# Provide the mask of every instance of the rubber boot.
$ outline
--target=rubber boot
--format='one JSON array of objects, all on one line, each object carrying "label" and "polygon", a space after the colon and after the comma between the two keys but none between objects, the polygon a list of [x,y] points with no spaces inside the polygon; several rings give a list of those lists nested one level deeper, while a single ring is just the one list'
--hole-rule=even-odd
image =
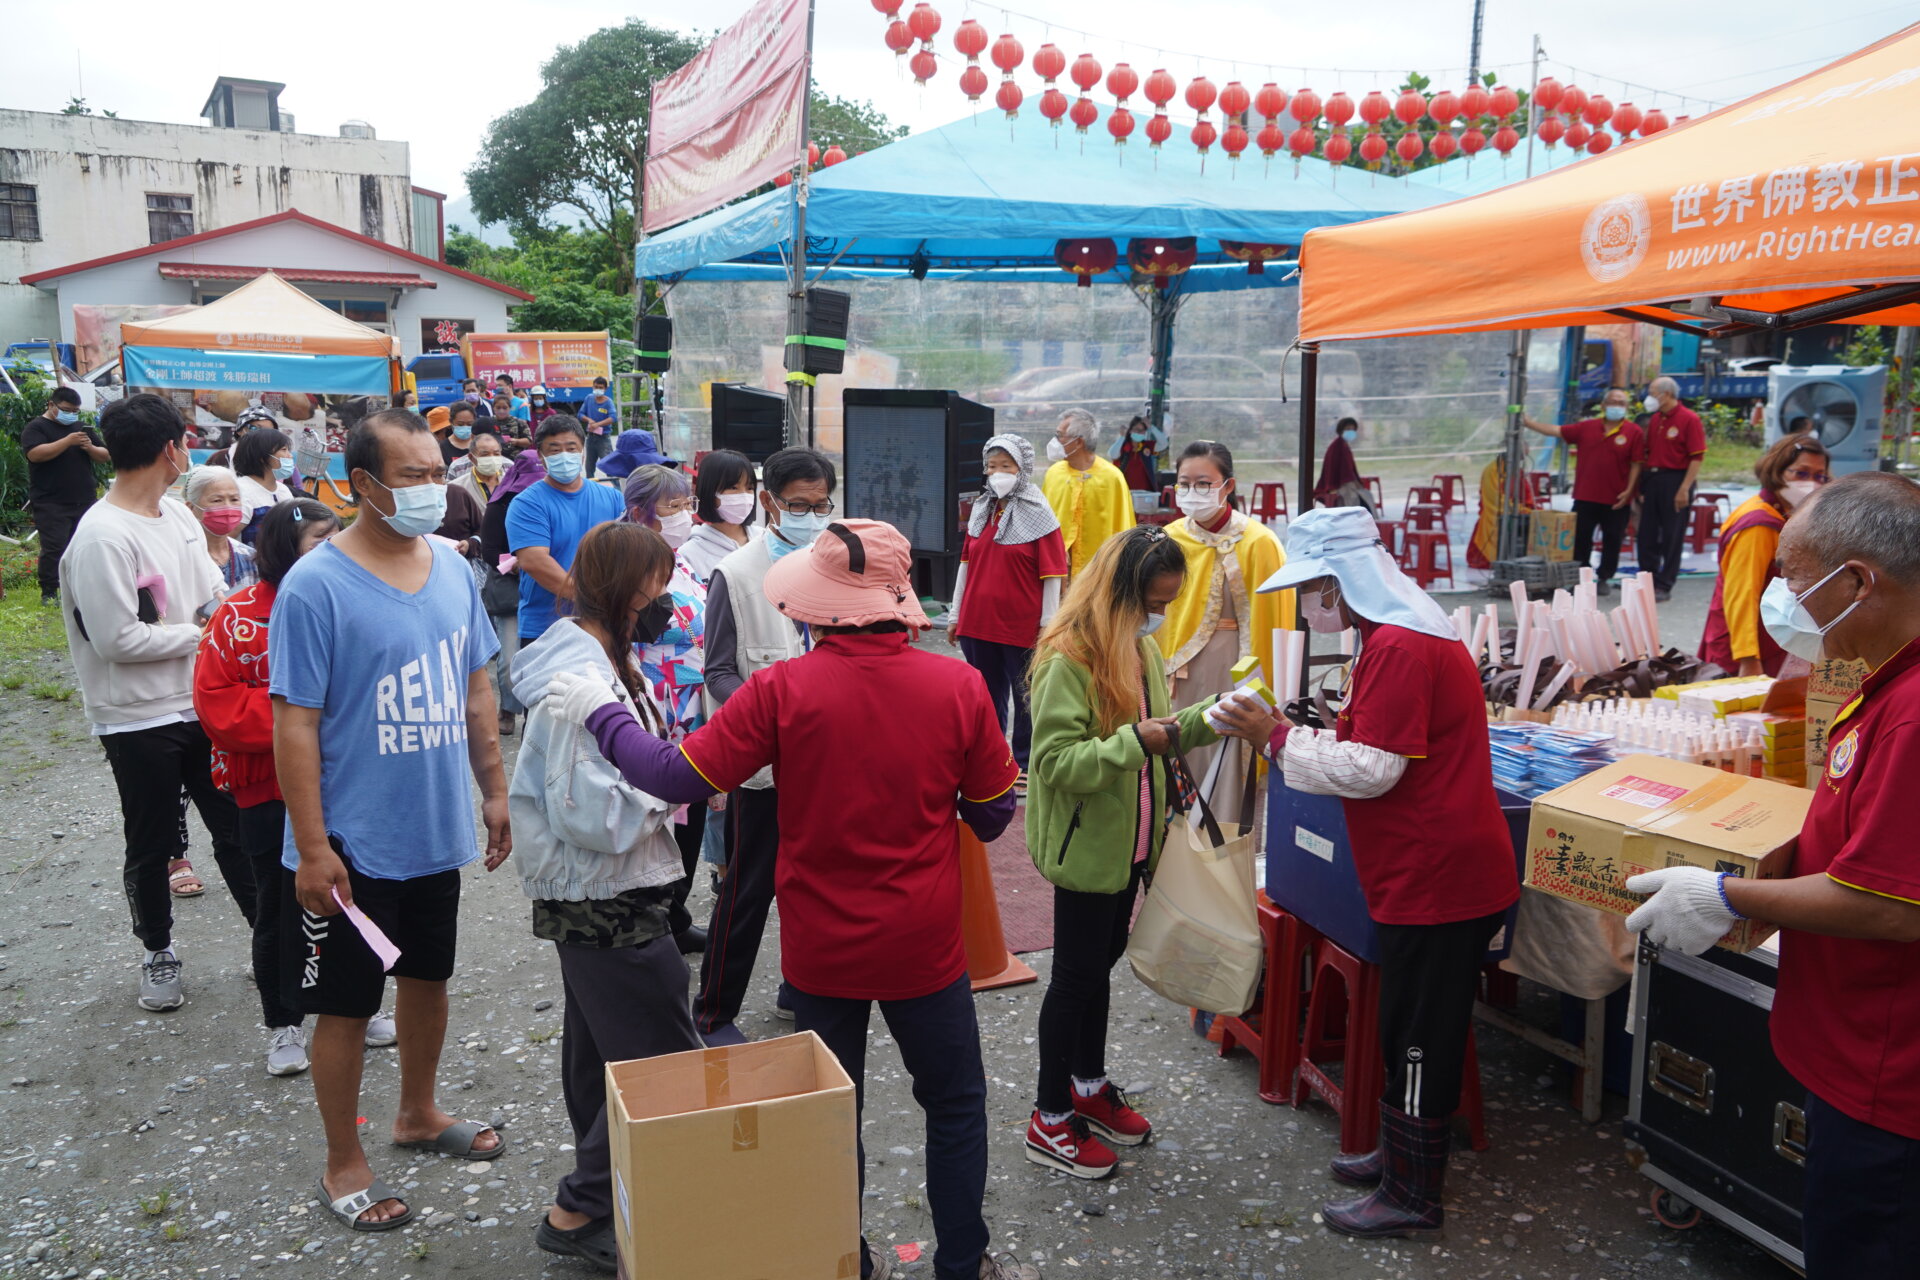
[{"label": "rubber boot", "polygon": [[1362,1238],[1438,1236],[1444,1224],[1443,1189],[1449,1138],[1449,1120],[1412,1117],[1383,1103],[1380,1107],[1383,1172],[1380,1186],[1369,1195],[1352,1201],[1323,1205],[1322,1216],[1327,1226],[1338,1233]]},{"label": "rubber boot", "polygon": [[1337,1155],[1330,1163],[1330,1171],[1336,1179],[1354,1185],[1368,1187],[1377,1186],[1381,1181],[1385,1165],[1385,1154],[1383,1148],[1377,1146],[1373,1151],[1360,1155]]}]

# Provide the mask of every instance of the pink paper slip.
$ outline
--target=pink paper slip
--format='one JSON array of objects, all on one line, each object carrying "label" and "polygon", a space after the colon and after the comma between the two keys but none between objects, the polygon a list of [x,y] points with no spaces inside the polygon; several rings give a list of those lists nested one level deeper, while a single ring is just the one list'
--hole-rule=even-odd
[{"label": "pink paper slip", "polygon": [[379,927],[358,907],[342,901],[336,886],[331,890],[332,896],[370,948],[381,961],[383,973],[391,969],[401,953]]}]

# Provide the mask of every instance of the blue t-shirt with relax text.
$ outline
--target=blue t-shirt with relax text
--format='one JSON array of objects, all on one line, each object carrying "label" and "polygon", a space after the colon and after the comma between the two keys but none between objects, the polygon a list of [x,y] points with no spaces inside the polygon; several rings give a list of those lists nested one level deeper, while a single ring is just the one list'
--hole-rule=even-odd
[{"label": "blue t-shirt with relax text", "polygon": [[[406,593],[382,581],[331,544],[322,544],[290,569],[276,594],[269,626],[270,693],[294,705],[320,709],[321,798],[326,827],[357,872],[378,879],[412,879],[463,866],[477,856],[466,724],[468,677],[490,660],[500,647],[465,560],[450,546],[430,541],[434,558],[427,581],[418,592]],[[290,823],[283,844],[283,866],[297,870],[298,855]]]},{"label": "blue t-shirt with relax text", "polygon": [[[526,547],[544,546],[561,570],[570,570],[579,542],[594,525],[621,519],[625,512],[620,491],[589,480],[571,494],[542,479],[513,498],[506,515],[507,548],[516,555]],[[520,572],[519,636],[524,642],[539,638],[556,621],[556,595],[535,581],[531,572]]]}]

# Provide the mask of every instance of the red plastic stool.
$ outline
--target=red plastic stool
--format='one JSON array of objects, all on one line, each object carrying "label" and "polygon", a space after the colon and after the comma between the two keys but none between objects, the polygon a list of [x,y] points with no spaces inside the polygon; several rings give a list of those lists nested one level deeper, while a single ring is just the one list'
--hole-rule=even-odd
[{"label": "red plastic stool", "polygon": [[1446,509],[1438,503],[1425,503],[1417,504],[1410,503],[1402,516],[1410,529],[1421,531],[1431,531],[1444,530],[1446,526]]},{"label": "red plastic stool", "polygon": [[1409,490],[1403,506],[1403,518],[1410,518],[1410,513],[1418,506],[1433,506],[1439,508],[1444,515],[1446,509],[1443,490],[1433,486],[1412,486]]},{"label": "red plastic stool", "polygon": [[1451,550],[1448,535],[1444,530],[1424,529],[1409,529],[1406,533],[1402,566],[1423,590],[1444,577],[1452,584]]},{"label": "red plastic stool", "polygon": [[1376,476],[1361,476],[1358,481],[1368,492],[1376,512],[1384,512],[1384,498],[1380,479]]},{"label": "red plastic stool", "polygon": [[1697,499],[1690,509],[1690,525],[1688,537],[1693,554],[1702,554],[1709,539],[1717,535],[1722,519],[1718,504]]},{"label": "red plastic stool", "polygon": [[1280,482],[1258,482],[1253,487],[1253,495],[1249,513],[1253,519],[1265,522],[1286,516],[1288,512],[1285,484]]},{"label": "red plastic stool", "polygon": [[1442,504],[1449,512],[1456,507],[1465,508],[1467,504],[1465,477],[1459,474],[1437,474],[1432,477],[1434,486],[1440,488]]},{"label": "red plastic stool", "polygon": [[1306,965],[1322,935],[1296,917],[1280,909],[1261,891],[1258,896],[1258,912],[1266,953],[1266,971],[1257,1014],[1217,1017],[1214,1026],[1220,1030],[1219,1055],[1227,1058],[1237,1046],[1248,1048],[1258,1063],[1258,1094],[1262,1100],[1275,1105],[1288,1102],[1300,1053],[1300,1024],[1306,993]]},{"label": "red plastic stool", "polygon": [[1404,553],[1405,537],[1408,527],[1405,521],[1376,520],[1376,527],[1381,541],[1389,555],[1399,563]]}]

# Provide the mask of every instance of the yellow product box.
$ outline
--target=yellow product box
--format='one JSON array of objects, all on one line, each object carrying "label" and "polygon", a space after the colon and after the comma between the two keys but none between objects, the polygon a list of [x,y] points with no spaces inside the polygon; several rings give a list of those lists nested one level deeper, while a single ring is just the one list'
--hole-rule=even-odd
[{"label": "yellow product box", "polygon": [[1814,664],[1808,676],[1807,699],[1845,704],[1857,693],[1868,671],[1867,663],[1855,660],[1826,659]]},{"label": "yellow product box", "polygon": [[[1811,798],[1806,792],[1765,778],[1750,778],[1663,757],[1629,756],[1535,799],[1531,811],[1525,883],[1550,894],[1618,914],[1631,914],[1646,898],[1623,887],[1627,878],[1645,871],[1685,864],[1759,880],[1785,877]],[[1718,945],[1741,953],[1751,950],[1774,932],[1773,925],[1739,920]]]},{"label": "yellow product box", "polygon": [[1728,724],[1741,730],[1743,734],[1750,728],[1758,730],[1765,745],[1771,750],[1775,745],[1794,746],[1804,743],[1806,735],[1806,719],[1803,707],[1789,712],[1739,712],[1726,717]]}]

